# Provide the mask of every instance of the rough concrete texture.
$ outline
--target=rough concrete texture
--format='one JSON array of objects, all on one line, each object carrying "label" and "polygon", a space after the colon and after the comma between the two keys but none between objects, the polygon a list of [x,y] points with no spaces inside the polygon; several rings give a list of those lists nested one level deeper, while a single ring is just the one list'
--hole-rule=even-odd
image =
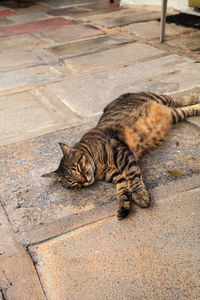
[{"label": "rough concrete texture", "polygon": [[[63,217],[81,214],[105,204],[116,200],[115,190],[113,185],[99,182],[88,188],[78,191],[67,190],[52,181],[45,178],[41,178],[41,175],[57,168],[62,155],[57,142],[65,142],[71,145],[75,144],[86,131],[95,124],[89,124],[84,126],[74,128],[61,131],[30,140],[23,143],[21,142],[13,144],[8,147],[1,147],[1,178],[0,185],[2,192],[2,202],[6,211],[9,216],[12,227],[15,232],[29,230],[41,225],[50,223]],[[142,171],[147,186],[150,190],[161,184],[166,185],[175,180],[179,180],[188,176],[199,173],[200,165],[200,159],[199,146],[200,148],[199,130],[183,123],[173,128],[171,133],[167,142],[150,154],[145,157],[141,163]],[[169,173],[172,169],[181,172],[181,176],[177,178]]]},{"label": "rough concrete texture", "polygon": [[92,36],[96,36],[102,34],[103,34],[103,32],[94,27],[86,26],[81,24],[77,25],[73,25],[66,27],[55,28],[51,30],[46,31],[42,33],[42,36],[53,40],[60,43],[65,43],[74,40],[88,37]]},{"label": "rough concrete texture", "polygon": [[[121,31],[124,31],[135,34],[136,36],[147,39],[147,40],[158,39],[160,38],[160,22],[156,21],[151,21],[149,22],[144,22],[132,24],[125,26],[121,28]],[[166,33],[165,31],[166,37],[176,35],[189,32],[193,29],[180,26],[178,26],[174,24],[166,24]]]},{"label": "rough concrete texture", "polygon": [[130,42],[134,42],[134,38],[130,36],[131,35],[127,36],[120,34],[115,34],[111,35],[107,35],[102,37],[98,37],[98,38],[70,43],[59,46],[53,47],[48,49],[49,51],[57,56],[61,57],[61,56],[65,57],[69,56],[70,57],[77,56],[94,52],[103,50],[116,45],[125,44]]},{"label": "rough concrete texture", "polygon": [[199,267],[196,263],[199,258],[198,243],[199,211],[200,189],[182,193],[177,197],[166,198],[159,202],[151,209],[137,210],[136,214],[131,216],[123,222],[119,222],[113,217],[81,228],[41,244],[29,248],[33,257],[48,299],[82,299],[86,300],[93,299],[131,299],[198,299],[200,295],[198,287],[198,275]]},{"label": "rough concrete texture", "polygon": [[189,89],[199,85],[200,64],[196,64],[193,60],[176,55],[170,55],[168,56],[129,66],[106,71],[73,78],[56,83],[49,84],[48,87],[61,101],[72,109],[72,111],[76,111],[79,115],[86,116],[94,115],[101,112],[105,106],[107,104],[121,94],[129,92],[138,92],[142,90],[154,92],[160,94],[162,94]]},{"label": "rough concrete texture", "polygon": [[29,88],[35,85],[41,85],[41,83],[45,84],[49,81],[52,81],[64,77],[60,72],[53,67],[52,66],[48,66],[42,65],[44,66],[35,66],[25,69],[16,70],[2,73],[0,75],[0,93],[1,93],[15,89],[25,87]]},{"label": "rough concrete texture", "polygon": [[95,19],[92,17],[88,17],[88,20],[91,21],[91,20],[95,22],[94,23],[102,26],[108,28],[112,28],[118,26],[122,26],[133,23],[143,22],[160,18],[160,12],[152,11],[154,12],[143,12],[139,14],[134,14],[132,11],[128,13],[130,14],[125,13],[123,16],[123,12],[125,11],[122,11],[122,16],[118,16],[118,15],[115,17],[113,12],[111,16],[106,14],[107,15],[103,18],[99,19]]},{"label": "rough concrete texture", "polygon": [[101,52],[101,56],[99,53],[90,54],[78,57],[71,58],[66,60],[65,61],[66,66],[74,73],[88,72],[99,71],[116,67],[129,65],[150,57],[158,55],[164,54],[164,52],[160,50],[144,44],[135,43],[133,44],[129,44],[119,47],[107,50]]},{"label": "rough concrete texture", "polygon": [[25,49],[29,49],[46,47],[50,45],[49,44],[47,41],[43,41],[37,37],[32,35],[24,35],[20,36],[16,36],[9,38],[11,37],[1,39],[0,47],[0,51],[14,50],[13,49],[13,42],[15,46],[15,49],[19,49],[22,51]]},{"label": "rough concrete texture", "polygon": [[186,35],[181,39],[178,37],[175,39],[169,41],[166,43],[172,46],[177,48],[181,47],[186,50],[188,50],[194,52],[198,54],[200,54],[200,46],[199,48],[200,40],[200,34],[199,30],[195,30],[197,31],[190,33]]},{"label": "rough concrete texture", "polygon": [[0,299],[8,299],[23,300],[21,299],[44,300],[45,298],[39,280],[32,261],[29,254],[26,250],[21,244],[17,242],[3,209],[0,204]]},{"label": "rough concrete texture", "polygon": [[[0,120],[0,145],[2,145],[30,137],[33,137],[60,129],[79,124],[82,119],[75,117],[77,116],[58,101],[43,88],[37,90],[27,91],[5,95],[0,96],[0,109],[3,113]],[[55,109],[53,105],[56,105]]]}]

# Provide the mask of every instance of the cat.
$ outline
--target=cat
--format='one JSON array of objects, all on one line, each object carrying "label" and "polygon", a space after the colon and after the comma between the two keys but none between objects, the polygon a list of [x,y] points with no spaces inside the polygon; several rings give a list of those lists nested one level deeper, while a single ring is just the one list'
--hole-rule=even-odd
[{"label": "cat", "polygon": [[60,162],[58,169],[52,172],[43,175],[43,177],[49,177],[61,182],[62,185],[67,188],[81,188],[93,184],[95,180],[102,180],[116,184],[118,204],[117,213],[118,220],[126,217],[129,213],[132,200],[137,205],[144,208],[150,205],[150,196],[145,187],[138,163],[140,159],[145,153],[161,143],[167,135],[170,129],[171,125],[183,120],[187,117],[196,115],[200,115],[200,104],[198,104],[198,97],[195,93],[177,100],[170,96],[164,95],[158,95],[151,93],[141,92],[139,93],[130,93],[124,94],[119,97],[106,106],[103,113],[96,126],[85,134],[78,143],[71,147],[63,143],[59,143],[63,153],[63,157]]}]

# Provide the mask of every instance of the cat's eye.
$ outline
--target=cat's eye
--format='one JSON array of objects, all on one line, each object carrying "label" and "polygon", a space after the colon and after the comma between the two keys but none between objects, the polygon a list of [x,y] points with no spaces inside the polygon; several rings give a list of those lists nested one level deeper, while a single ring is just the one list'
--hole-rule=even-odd
[{"label": "cat's eye", "polygon": [[76,171],[76,167],[72,167],[71,169],[72,171]]}]

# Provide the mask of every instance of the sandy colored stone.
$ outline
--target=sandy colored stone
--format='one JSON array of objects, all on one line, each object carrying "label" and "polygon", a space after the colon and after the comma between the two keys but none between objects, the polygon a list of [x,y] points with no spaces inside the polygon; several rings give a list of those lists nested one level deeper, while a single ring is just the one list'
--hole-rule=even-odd
[{"label": "sandy colored stone", "polygon": [[66,66],[74,73],[89,72],[100,71],[117,67],[121,66],[125,66],[129,65],[146,58],[162,54],[164,53],[163,51],[152,47],[148,45],[136,43],[132,43],[111,49],[106,50],[99,53],[99,52],[92,54],[66,59],[65,62]]},{"label": "sandy colored stone", "polygon": [[[149,40],[154,39],[159,39],[160,37],[160,22],[156,21],[152,21],[148,22],[144,22],[132,24],[123,27],[119,30],[124,31],[130,33],[132,33],[139,37],[141,37]],[[178,26],[174,24],[166,24],[166,30],[165,35],[166,37],[180,34],[184,33],[189,32],[193,29],[189,28],[183,27],[182,26]]]},{"label": "sandy colored stone", "polygon": [[168,56],[141,63],[138,64],[97,73],[90,74],[83,76],[75,77],[65,81],[53,84],[49,84],[48,87],[61,101],[75,111],[80,115],[85,117],[96,114],[101,112],[105,106],[107,104],[120,95],[124,93],[131,92],[150,91],[155,93],[162,94],[184,90],[199,86],[199,82],[200,64],[194,63],[194,60],[176,55],[168,55]]},{"label": "sandy colored stone", "polygon": [[58,79],[63,77],[64,76],[53,67],[51,66],[42,65],[44,66],[36,66],[28,68],[0,73],[0,92],[2,93],[8,90],[25,87],[29,87],[35,85]]},{"label": "sandy colored stone", "polygon": [[75,43],[70,43],[63,45],[56,46],[48,49],[49,52],[59,57],[62,56],[67,57],[71,57],[90,53],[106,49],[116,45],[124,44],[135,41],[133,37],[120,34],[115,34],[111,35],[101,36],[100,37],[88,40],[73,42]]},{"label": "sandy colored stone", "polygon": [[31,259],[25,248],[17,242],[11,228],[9,223],[7,217],[4,212],[2,206],[0,206],[0,299],[5,299],[26,300],[30,299],[35,300],[44,300],[45,298],[35,268]]},{"label": "sandy colored stone", "polygon": [[72,25],[64,27],[61,27],[57,28],[42,32],[42,36],[49,38],[57,42],[62,43],[69,42],[69,41],[97,35],[103,34],[104,33],[99,30],[92,27],[80,24],[77,25]]},{"label": "sandy colored stone", "polygon": [[63,300],[67,298],[88,300],[97,299],[129,299],[163,299],[198,299],[200,295],[198,284],[198,262],[199,258],[198,243],[199,214],[198,210],[200,197],[198,195],[200,189],[184,192],[178,196],[163,199],[150,209],[137,209],[136,213],[120,223],[113,217],[81,228],[41,244],[29,248],[37,263],[37,268],[46,293],[49,300],[57,298]]}]

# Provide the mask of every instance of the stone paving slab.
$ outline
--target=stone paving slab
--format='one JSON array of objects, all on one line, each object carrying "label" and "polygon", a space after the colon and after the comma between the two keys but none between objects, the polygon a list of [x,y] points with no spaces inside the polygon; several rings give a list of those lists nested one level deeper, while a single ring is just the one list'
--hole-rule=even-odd
[{"label": "stone paving slab", "polygon": [[108,35],[89,40],[76,42],[69,44],[53,47],[48,49],[49,52],[54,54],[57,56],[70,57],[77,56],[94,52],[103,50],[108,48],[112,46],[128,43],[134,41],[135,41],[133,37],[129,36],[125,36],[121,34],[114,34],[112,35]]},{"label": "stone paving slab", "polygon": [[165,42],[168,44],[176,48],[181,48],[187,50],[189,50],[198,54],[200,54],[200,33],[197,29],[197,31],[193,32],[181,37],[176,37],[178,38]]},{"label": "stone paving slab", "polygon": [[0,58],[1,72],[9,69],[13,69],[18,67],[22,68],[27,66],[31,66],[38,65],[44,63],[40,57],[29,50],[17,49],[11,49],[1,52],[0,53]]},{"label": "stone paving slab", "polygon": [[0,73],[0,94],[15,89],[26,88],[30,87],[34,85],[40,85],[43,83],[45,83],[64,77],[62,74],[57,71],[54,67],[48,66],[33,66],[35,67],[26,68],[24,69]]},{"label": "stone paving slab", "polygon": [[78,57],[70,58],[64,61],[66,65],[71,71],[75,73],[88,72],[101,71],[106,69],[115,68],[121,66],[126,66],[151,57],[158,55],[164,54],[164,51],[158,49],[145,44],[135,43],[131,44],[124,45],[107,50],[103,51],[100,53],[96,53],[82,56]]},{"label": "stone paving slab", "polygon": [[6,216],[1,205],[0,206],[0,299],[4,300],[7,299],[24,300],[28,299],[35,300],[44,300],[46,299],[43,293],[43,291],[34,266],[29,254],[24,247],[17,242]]},{"label": "stone paving slab", "polygon": [[51,0],[41,0],[38,2],[42,2],[40,3],[45,4],[53,8],[63,8],[70,7],[74,6],[73,7],[81,4],[85,4],[93,2],[100,2],[103,0],[61,0],[57,1]]},{"label": "stone paving slab", "polygon": [[[74,215],[82,215],[99,207],[105,204],[113,203],[116,199],[115,190],[114,186],[108,183],[98,182],[88,188],[78,191],[64,189],[60,184],[56,184],[52,181],[45,178],[40,178],[42,174],[48,172],[57,168],[60,158],[62,157],[58,142],[64,142],[72,145],[79,141],[80,137],[90,128],[94,127],[93,123],[60,131],[22,142],[18,142],[10,145],[1,147],[1,171],[0,175],[1,201],[8,216],[14,231],[19,232],[36,229],[41,226],[55,222],[63,217],[68,218],[72,221]],[[193,174],[199,174],[199,165],[200,159],[199,146],[199,131],[194,127],[182,123],[173,128],[168,140],[159,148],[144,158],[141,164],[146,184],[148,188],[153,189],[161,184],[165,185],[175,181],[179,181]],[[182,176],[178,178],[171,175],[168,171],[173,169],[182,172]],[[101,214],[105,215],[104,210]]]},{"label": "stone paving slab", "polygon": [[70,7],[68,8],[52,9],[47,11],[46,13],[49,15],[54,16],[61,16],[59,15],[66,16],[72,16],[80,14],[89,12],[91,10],[84,9],[80,7]]},{"label": "stone paving slab", "polygon": [[9,49],[13,49],[13,44],[15,45],[15,49],[19,49],[23,51],[23,49],[27,49],[38,48],[48,47],[50,44],[46,41],[44,41],[33,35],[22,35],[18,36],[14,36],[6,38],[2,38],[0,44],[0,51],[4,51]]},{"label": "stone paving slab", "polygon": [[41,33],[41,35],[47,38],[60,43],[64,43],[69,42],[73,40],[89,37],[96,36],[104,34],[103,32],[94,27],[89,26],[80,24],[75,24],[77,25],[73,25],[55,28]]},{"label": "stone paving slab", "polygon": [[12,36],[22,34],[31,33],[45,30],[57,27],[71,25],[76,23],[76,22],[71,20],[67,20],[63,18],[57,17],[59,18],[53,18],[45,20],[38,21],[22,24],[5,27],[0,27],[0,38],[8,36]]},{"label": "stone paving slab", "polygon": [[139,12],[134,12],[134,10],[121,10],[119,15],[119,13],[118,12],[114,12],[108,13],[104,15],[102,13],[97,19],[96,16],[86,17],[84,20],[90,21],[98,25],[105,26],[103,27],[110,28],[127,25],[133,23],[143,22],[158,19],[160,18],[160,12],[156,11],[147,12],[143,12],[137,13]]},{"label": "stone paving slab", "polygon": [[79,124],[80,120],[68,109],[64,105],[60,105],[59,101],[54,99],[48,94],[41,94],[40,91],[34,90],[32,91],[28,91],[1,96],[0,97],[0,109],[1,113],[0,124],[0,145],[5,144],[12,142],[17,141],[47,133],[52,131]]},{"label": "stone paving slab", "polygon": [[21,15],[9,16],[7,18],[10,22],[11,20],[13,24],[18,25],[16,24],[21,24],[33,22],[40,20],[44,20],[48,18],[49,18],[45,13],[41,12],[35,12],[37,13]]},{"label": "stone paving slab", "polygon": [[147,62],[129,66],[83,76],[75,77],[69,80],[65,80],[57,83],[49,84],[48,88],[65,104],[78,114],[85,117],[97,114],[102,111],[106,104],[107,104],[113,99],[124,93],[130,92],[149,91],[161,94],[190,89],[194,87],[199,87],[199,82],[200,64],[194,63],[194,60],[176,55],[170,55],[165,57],[164,57]]},{"label": "stone paving slab", "polygon": [[[121,31],[126,31],[124,32],[132,33],[139,37],[147,39],[147,40],[158,39],[160,38],[160,22],[156,21],[151,21],[149,22],[143,22],[139,23],[131,24],[127,26],[120,28]],[[185,32],[189,32],[193,29],[180,26],[178,26],[174,24],[166,24],[166,30],[165,35],[166,37],[180,34],[187,33]]]},{"label": "stone paving slab", "polygon": [[198,299],[200,295],[198,284],[198,261],[200,257],[198,249],[199,221],[199,212],[200,188],[157,202],[152,209],[138,209],[136,214],[121,222],[112,217],[99,222],[88,225],[46,242],[28,248],[37,263],[36,266],[43,286],[49,300],[58,298],[62,300],[67,298],[88,300],[97,299],[129,299],[153,299],[157,300],[172,299]]}]

